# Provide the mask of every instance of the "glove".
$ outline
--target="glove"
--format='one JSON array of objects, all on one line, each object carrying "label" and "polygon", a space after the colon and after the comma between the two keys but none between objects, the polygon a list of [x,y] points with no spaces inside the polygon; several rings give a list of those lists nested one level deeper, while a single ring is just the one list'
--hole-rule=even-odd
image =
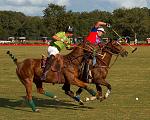
[{"label": "glove", "polygon": [[106,27],[111,28],[113,27],[108,23],[106,23]]},{"label": "glove", "polygon": [[74,47],[75,46],[67,45],[66,48],[68,50],[72,50]]},{"label": "glove", "polygon": [[104,44],[100,43],[97,45],[101,48],[105,47],[104,46]]},{"label": "glove", "polygon": [[67,45],[68,45],[68,41],[64,41],[63,43]]}]

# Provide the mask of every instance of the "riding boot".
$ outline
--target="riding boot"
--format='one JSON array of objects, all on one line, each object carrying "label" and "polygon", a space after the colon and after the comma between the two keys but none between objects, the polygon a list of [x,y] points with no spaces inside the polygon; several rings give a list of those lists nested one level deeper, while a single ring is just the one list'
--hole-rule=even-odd
[{"label": "riding boot", "polygon": [[41,79],[43,82],[46,78],[46,75],[49,69],[53,63],[53,61],[55,57],[54,55],[50,55],[50,57],[47,57],[47,58],[44,70],[43,71],[43,75],[42,73]]},{"label": "riding boot", "polygon": [[42,55],[41,64],[41,68],[44,69],[46,64],[46,60],[45,55]]},{"label": "riding boot", "polygon": [[92,78],[89,73],[89,67],[90,65],[89,64],[85,62],[85,66],[84,67],[82,79],[86,81],[84,82],[89,82],[89,79],[93,79]]},{"label": "riding boot", "polygon": [[62,85],[62,90],[66,91],[65,92],[66,94],[69,90],[70,92],[70,84],[64,83],[63,87]]}]

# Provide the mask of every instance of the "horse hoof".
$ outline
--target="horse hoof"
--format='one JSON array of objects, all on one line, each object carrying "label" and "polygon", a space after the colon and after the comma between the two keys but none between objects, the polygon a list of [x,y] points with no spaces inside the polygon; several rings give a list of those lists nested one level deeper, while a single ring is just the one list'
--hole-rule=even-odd
[{"label": "horse hoof", "polygon": [[53,100],[55,100],[55,101],[59,102],[60,100],[57,98]]},{"label": "horse hoof", "polygon": [[80,105],[84,105],[81,101],[79,104]]},{"label": "horse hoof", "polygon": [[104,99],[105,98],[100,98],[100,102],[102,102]]},{"label": "horse hoof", "polygon": [[103,99],[106,99],[108,97],[104,96]]},{"label": "horse hoof", "polygon": [[101,102],[107,98],[105,96],[103,97],[98,98],[100,99],[100,103]]},{"label": "horse hoof", "polygon": [[33,112],[41,112],[39,111],[41,110],[37,109]]},{"label": "horse hoof", "polygon": [[56,97],[58,96],[54,96],[53,99],[56,101],[61,101]]},{"label": "horse hoof", "polygon": [[56,96],[52,97],[55,99],[58,97]]},{"label": "horse hoof", "polygon": [[95,96],[91,97],[90,98],[91,102],[92,101],[98,98]]},{"label": "horse hoof", "polygon": [[91,99],[87,97],[85,98],[85,102],[89,101]]},{"label": "horse hoof", "polygon": [[82,105],[84,105],[83,101],[80,100],[79,104]]}]

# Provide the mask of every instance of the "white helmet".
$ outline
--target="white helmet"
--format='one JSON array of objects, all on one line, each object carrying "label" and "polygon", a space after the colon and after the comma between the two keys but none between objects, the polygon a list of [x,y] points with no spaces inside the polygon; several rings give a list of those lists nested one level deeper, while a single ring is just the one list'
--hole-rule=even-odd
[{"label": "white helmet", "polygon": [[106,33],[104,29],[105,28],[100,27],[96,30],[99,31],[103,31],[101,32]]}]

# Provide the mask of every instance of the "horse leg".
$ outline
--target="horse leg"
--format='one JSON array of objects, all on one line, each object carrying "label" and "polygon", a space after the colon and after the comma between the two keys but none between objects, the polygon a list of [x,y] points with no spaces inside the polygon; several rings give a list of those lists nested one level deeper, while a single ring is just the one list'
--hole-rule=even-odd
[{"label": "horse leg", "polygon": [[104,100],[103,99],[102,94],[102,88],[100,84],[96,84],[96,87],[97,91],[100,101]]},{"label": "horse leg", "polygon": [[108,90],[107,91],[104,97],[105,100],[110,94],[111,92],[111,85],[105,80],[104,79],[101,83],[101,85],[102,85],[106,86]]},{"label": "horse leg", "polygon": [[88,86],[87,84],[77,78],[74,78],[72,82],[72,84],[73,84],[81,88],[83,88],[89,92],[92,96],[97,96],[97,94],[94,90],[89,87]]},{"label": "horse leg", "polygon": [[37,112],[40,110],[38,109],[36,109],[34,102],[32,99],[32,80],[28,78],[25,79],[25,85],[24,83],[26,90],[26,95],[27,93],[26,97],[28,101],[29,105],[32,109],[32,111]]},{"label": "horse leg", "polygon": [[79,100],[81,99],[76,96],[74,96],[74,94],[70,89],[70,84],[65,83],[62,88],[65,92],[65,94],[72,98],[76,101],[79,102],[80,105],[83,105],[83,101],[81,100]]},{"label": "horse leg", "polygon": [[76,92],[76,97],[80,99],[80,94],[81,94],[83,90],[84,89],[80,87]]},{"label": "horse leg", "polygon": [[100,84],[96,84],[96,88],[99,96],[102,97],[102,86],[101,88]]},{"label": "horse leg", "polygon": [[[107,98],[108,98],[109,94],[110,96],[111,90],[111,86],[106,80],[102,80],[100,84],[96,84],[97,94],[96,98],[94,95],[94,97],[86,98],[86,101],[93,100],[97,99],[95,98],[100,99],[100,101],[102,101]],[[108,90],[107,91],[105,95],[104,96],[103,98],[102,95],[102,89],[100,85],[106,86]]]},{"label": "horse leg", "polygon": [[111,85],[109,84],[107,84],[107,89],[108,89],[104,97],[106,99],[108,97],[111,92]]},{"label": "horse leg", "polygon": [[91,98],[87,97],[85,99],[86,103],[88,101],[92,101],[96,99],[100,99],[101,102],[103,100],[102,93],[102,86],[101,88],[100,84],[96,83],[97,94],[97,98],[96,96],[89,97]]},{"label": "horse leg", "polygon": [[26,91],[26,99],[28,103],[28,104],[32,109],[32,111],[37,112],[40,110],[38,109],[36,109],[35,106],[34,101],[32,99],[32,79],[30,78],[26,78],[25,80],[25,75],[20,73],[25,73],[21,71],[20,72],[17,68],[16,70],[16,73],[21,82],[25,87]]},{"label": "horse leg", "polygon": [[[64,83],[69,84],[70,84],[75,85],[88,91],[92,96],[96,96],[96,93],[93,89],[89,88],[87,84],[82,81],[78,79],[78,74],[77,70],[79,69],[72,69],[73,67],[72,68],[65,71],[64,76],[66,82]],[[73,95],[75,94],[71,95],[72,97],[72,98],[76,99],[77,97],[77,100],[75,101],[81,100],[76,96]],[[70,85],[69,86],[68,92],[69,90],[70,92]]]},{"label": "horse leg", "polygon": [[37,92],[44,95],[52,98],[56,98],[58,96],[56,96],[52,93],[44,90],[42,86],[42,81],[40,80],[36,80],[35,78],[34,82],[36,86],[37,90]]}]

